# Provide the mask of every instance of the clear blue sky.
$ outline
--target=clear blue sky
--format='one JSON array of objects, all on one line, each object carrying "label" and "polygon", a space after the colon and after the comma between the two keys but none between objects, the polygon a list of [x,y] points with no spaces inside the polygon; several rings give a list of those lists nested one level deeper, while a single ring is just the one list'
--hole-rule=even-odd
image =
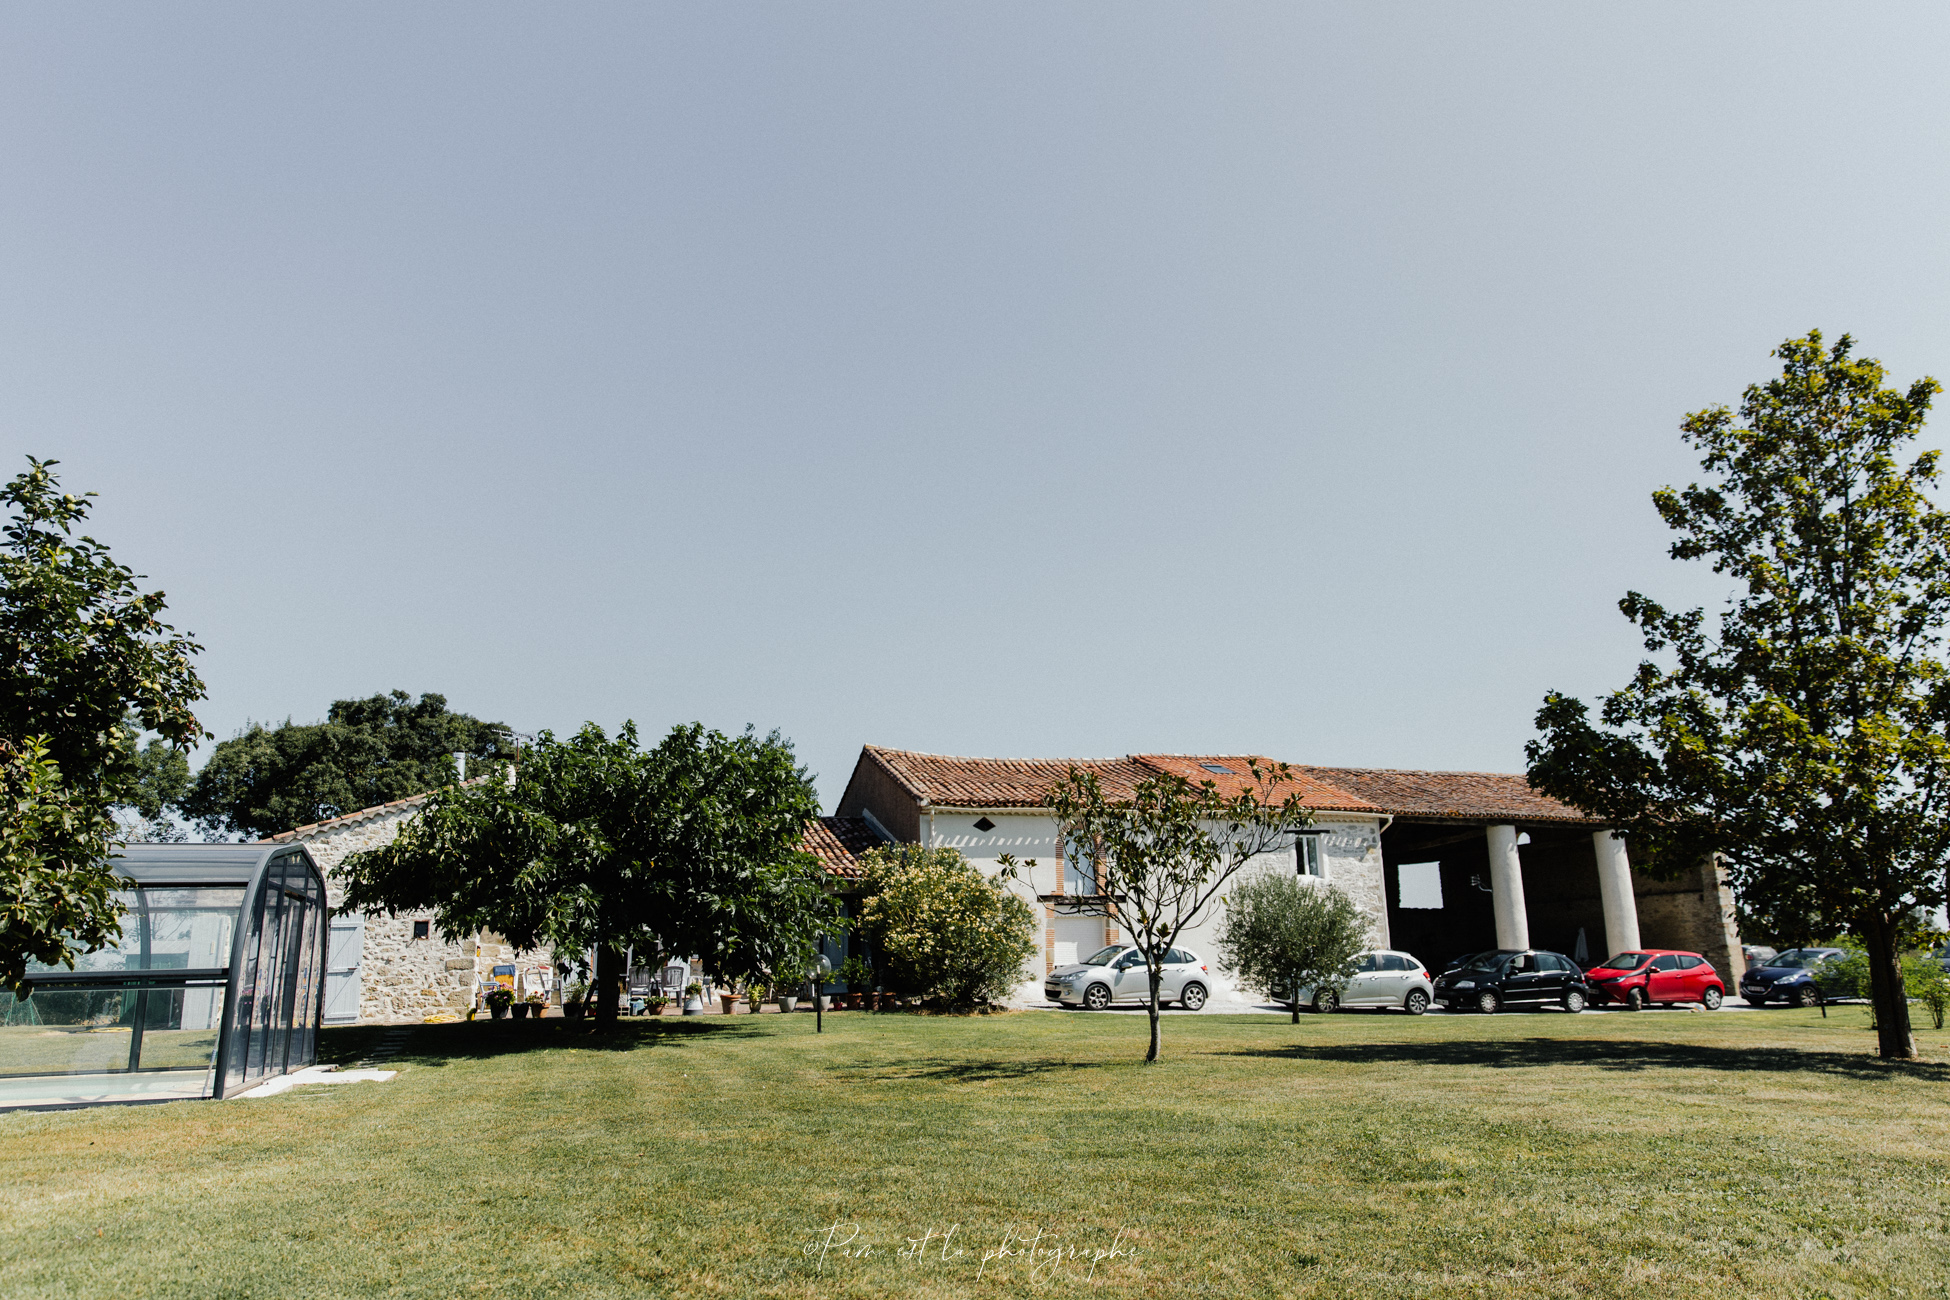
[{"label": "clear blue sky", "polygon": [[0,8],[0,452],[59,457],[69,486],[100,492],[96,534],[168,592],[175,619],[205,642],[206,723],[222,737],[251,719],[318,718],[331,699],[399,687],[529,730],[598,721],[782,728],[836,798],[861,742],[988,756],[1254,750],[1301,762],[1516,770],[1545,690],[1591,694],[1622,682],[1637,648],[1614,602],[1632,586],[1678,601],[1711,597],[1712,582],[1671,562],[1647,493],[1691,474],[1676,421],[1769,374],[1771,346],[1811,327],[1852,332],[1902,380],[1950,372],[1949,13],[1942,7],[1118,4],[26,6]]}]

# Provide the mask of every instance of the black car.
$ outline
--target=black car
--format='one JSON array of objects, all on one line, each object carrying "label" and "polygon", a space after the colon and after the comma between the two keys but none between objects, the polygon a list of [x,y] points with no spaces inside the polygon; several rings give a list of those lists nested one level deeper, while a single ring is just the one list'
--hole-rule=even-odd
[{"label": "black car", "polygon": [[1537,950],[1495,950],[1469,955],[1434,981],[1435,998],[1451,1011],[1475,1010],[1488,1014],[1507,1007],[1559,1006],[1572,1013],[1583,1011],[1589,992],[1582,971],[1568,956]]}]

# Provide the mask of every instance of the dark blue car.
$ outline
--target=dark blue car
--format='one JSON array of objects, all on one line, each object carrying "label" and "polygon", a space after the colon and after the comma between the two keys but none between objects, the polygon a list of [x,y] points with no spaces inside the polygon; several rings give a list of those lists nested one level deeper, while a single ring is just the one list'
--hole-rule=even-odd
[{"label": "dark blue car", "polygon": [[1821,986],[1822,968],[1846,954],[1840,948],[1796,948],[1778,954],[1743,975],[1740,984],[1741,995],[1751,1005],[1760,1006],[1777,999],[1799,1007],[1811,1007],[1821,1002],[1823,995]]}]

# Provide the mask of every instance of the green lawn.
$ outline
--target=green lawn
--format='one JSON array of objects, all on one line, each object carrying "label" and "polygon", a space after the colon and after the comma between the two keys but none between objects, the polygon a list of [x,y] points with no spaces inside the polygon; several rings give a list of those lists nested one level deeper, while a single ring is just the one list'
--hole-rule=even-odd
[{"label": "green lawn", "polygon": [[[276,1099],[0,1115],[0,1293],[9,1296],[1154,1296],[1815,1296],[1950,1295],[1950,1041],[1926,1030],[1927,1063],[1892,1070],[1874,1063],[1861,1009],[1798,1011],[1398,1018],[1173,1016],[1166,1025],[1167,1062],[1142,1066],[1142,1016],[1035,1013],[961,1019],[839,1013],[816,1038],[810,1015],[626,1022],[609,1040],[558,1021],[417,1027],[394,1082],[301,1089]],[[333,1030],[324,1035],[327,1058],[354,1061],[371,1051],[379,1030]],[[1025,1238],[1051,1255],[982,1257]],[[925,1259],[901,1248],[932,1231]]]}]

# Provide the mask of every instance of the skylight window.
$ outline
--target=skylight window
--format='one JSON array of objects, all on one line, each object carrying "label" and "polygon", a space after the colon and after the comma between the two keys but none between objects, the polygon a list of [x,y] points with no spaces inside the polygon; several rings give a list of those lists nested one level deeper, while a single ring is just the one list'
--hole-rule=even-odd
[{"label": "skylight window", "polygon": [[1214,763],[1200,763],[1200,767],[1210,772],[1228,775],[1237,775],[1236,771],[1222,764]]}]

